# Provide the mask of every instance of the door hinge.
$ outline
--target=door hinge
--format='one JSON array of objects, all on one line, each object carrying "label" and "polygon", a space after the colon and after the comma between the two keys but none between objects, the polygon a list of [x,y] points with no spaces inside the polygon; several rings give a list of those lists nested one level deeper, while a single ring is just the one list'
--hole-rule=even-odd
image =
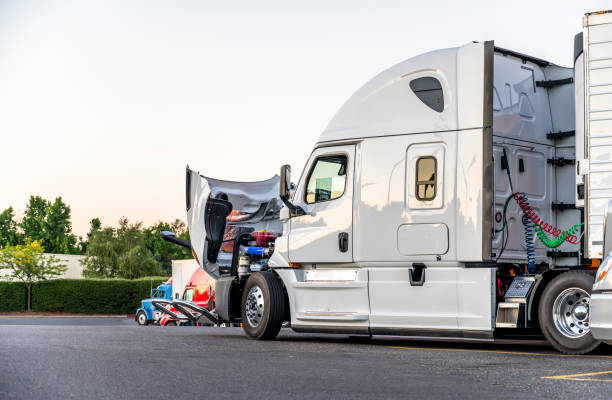
[{"label": "door hinge", "polygon": [[573,83],[573,78],[569,77],[569,78],[553,80],[546,80],[536,81],[536,86],[539,87],[550,88],[561,85]]},{"label": "door hinge", "polygon": [[565,203],[561,202],[557,203],[553,202],[551,205],[553,211],[563,211],[567,210],[576,209],[576,207],[574,203]]},{"label": "door hinge", "polygon": [[348,244],[349,234],[345,232],[341,232],[338,236],[339,250],[344,253],[348,251]]},{"label": "door hinge", "polygon": [[548,164],[551,164],[556,167],[562,167],[566,165],[571,165],[575,164],[576,159],[568,159],[561,157],[559,158],[548,158],[547,161]]},{"label": "door hinge", "polygon": [[550,140],[559,140],[568,137],[575,136],[575,130],[569,130],[571,131],[567,131],[551,132],[546,134],[546,137]]}]

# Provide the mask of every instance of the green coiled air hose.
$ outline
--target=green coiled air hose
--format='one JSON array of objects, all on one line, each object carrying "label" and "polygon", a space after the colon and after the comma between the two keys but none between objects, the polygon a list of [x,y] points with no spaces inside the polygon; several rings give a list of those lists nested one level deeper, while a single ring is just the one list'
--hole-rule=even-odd
[{"label": "green coiled air hose", "polygon": [[571,227],[556,238],[556,239],[552,240],[547,237],[539,225],[533,224],[535,230],[537,235],[540,240],[546,247],[551,248],[556,248],[563,244],[567,238],[575,233],[578,228],[585,223],[581,223],[575,225]]}]

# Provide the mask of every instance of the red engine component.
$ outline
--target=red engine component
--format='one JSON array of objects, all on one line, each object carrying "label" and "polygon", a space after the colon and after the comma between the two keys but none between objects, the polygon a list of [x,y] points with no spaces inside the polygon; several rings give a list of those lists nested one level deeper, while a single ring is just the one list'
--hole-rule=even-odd
[{"label": "red engine component", "polygon": [[253,232],[250,234],[252,235],[256,242],[256,246],[265,247],[269,242],[274,240],[281,235],[278,233],[271,232],[265,231],[258,231],[257,232]]}]

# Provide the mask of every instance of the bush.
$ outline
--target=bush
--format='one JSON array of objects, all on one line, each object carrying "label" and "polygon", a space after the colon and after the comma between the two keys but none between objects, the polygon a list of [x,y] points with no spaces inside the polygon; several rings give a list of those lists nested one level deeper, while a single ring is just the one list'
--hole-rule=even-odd
[{"label": "bush", "polygon": [[22,311],[26,311],[27,298],[26,285],[20,282],[0,282],[0,312]]},{"label": "bush", "polygon": [[[32,285],[32,311],[56,311],[74,313],[103,314],[132,314],[139,308],[141,299],[150,297],[150,290],[168,279],[161,277],[153,277],[134,280],[116,279],[57,279],[38,282]],[[0,312],[5,308],[13,307],[12,311],[25,311],[26,300],[25,293],[25,285],[17,283],[8,283],[21,289],[12,288],[10,292],[4,292],[7,282],[2,282],[0,286]]]}]

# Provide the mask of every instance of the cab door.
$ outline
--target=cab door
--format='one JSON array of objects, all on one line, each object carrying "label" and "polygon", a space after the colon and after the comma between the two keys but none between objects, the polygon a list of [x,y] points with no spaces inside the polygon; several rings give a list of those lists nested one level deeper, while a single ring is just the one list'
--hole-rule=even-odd
[{"label": "cab door", "polygon": [[367,334],[369,325],[368,270],[353,266],[353,195],[355,158],[356,150],[354,144],[316,149],[309,159],[293,197],[293,203],[305,211],[305,215],[291,217],[288,238],[288,257],[290,262],[301,264],[302,268],[291,271],[289,296],[292,310],[291,327],[297,331],[315,330]]},{"label": "cab door", "polygon": [[301,216],[291,218],[290,223],[291,229],[289,235],[289,261],[299,263],[348,263],[353,261],[352,241],[353,197],[353,182],[355,149],[354,145],[339,146],[320,148],[314,151],[302,175],[292,202],[303,209],[306,214]]}]

